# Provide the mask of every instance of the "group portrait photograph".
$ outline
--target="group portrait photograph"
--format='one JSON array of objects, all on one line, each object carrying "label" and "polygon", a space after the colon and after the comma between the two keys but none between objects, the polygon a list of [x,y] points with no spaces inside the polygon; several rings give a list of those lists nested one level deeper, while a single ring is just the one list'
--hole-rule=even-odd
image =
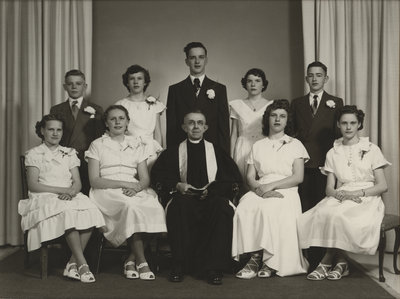
[{"label": "group portrait photograph", "polygon": [[209,298],[400,298],[400,202],[399,198],[400,76],[400,0],[0,0],[0,298]]}]

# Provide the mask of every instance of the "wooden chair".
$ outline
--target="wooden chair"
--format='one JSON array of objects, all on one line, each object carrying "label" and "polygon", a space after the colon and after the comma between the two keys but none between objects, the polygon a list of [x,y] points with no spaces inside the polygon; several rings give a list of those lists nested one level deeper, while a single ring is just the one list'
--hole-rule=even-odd
[{"label": "wooden chair", "polygon": [[[65,245],[66,242],[62,235],[62,237],[47,242],[43,242],[40,251],[41,276],[41,279],[47,279],[48,273],[48,246],[51,244],[61,244]],[[28,188],[26,172],[25,163],[25,156],[21,154],[20,159],[21,185],[23,199],[28,199]],[[25,253],[24,262],[24,267],[27,268],[29,267],[29,263],[30,253],[27,247],[28,235],[29,231],[24,231],[24,249]]]},{"label": "wooden chair", "polygon": [[393,254],[393,263],[394,273],[398,275],[400,272],[397,266],[397,257],[400,245],[400,216],[389,214],[385,214],[384,218],[381,225],[380,240],[378,248],[379,254],[379,282],[385,282],[385,278],[383,274],[383,267],[384,255],[386,244],[386,232],[390,230],[394,229],[395,233],[395,240]]}]

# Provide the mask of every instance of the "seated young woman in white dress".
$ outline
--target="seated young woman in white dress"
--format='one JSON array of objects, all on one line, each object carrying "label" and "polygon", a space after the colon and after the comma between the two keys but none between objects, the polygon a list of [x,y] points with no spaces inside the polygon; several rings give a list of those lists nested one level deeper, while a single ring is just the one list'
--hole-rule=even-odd
[{"label": "seated young woman in white dress", "polygon": [[62,120],[56,116],[50,114],[43,117],[41,121],[36,123],[36,133],[43,140],[42,144],[31,149],[26,153],[25,160],[29,193],[29,199],[19,200],[18,211],[22,217],[21,224],[23,230],[28,232],[28,252],[40,248],[42,242],[52,240],[64,235],[72,254],[64,271],[64,276],[87,283],[95,282],[95,278],[90,271],[83,253],[94,227],[104,227],[105,223],[102,215],[95,205],[84,194],[80,193],[81,185],[78,169],[80,162],[74,149],[65,147],[59,145],[63,132],[64,124]]},{"label": "seated young woman in white dress", "polygon": [[346,259],[345,252],[368,254],[374,254],[379,244],[380,227],[384,214],[384,205],[381,199],[381,194],[387,191],[387,185],[383,169],[390,164],[384,157],[379,147],[369,141],[368,137],[360,137],[358,131],[363,128],[364,113],[355,106],[346,105],[338,113],[337,125],[343,136],[335,141],[332,149],[327,153],[325,165],[322,170],[327,176],[326,196],[322,201],[299,217],[298,222],[298,229],[301,248],[307,248],[311,246],[326,247],[327,251],[317,268],[306,277],[310,280],[322,280],[326,278],[330,280],[337,280],[349,274],[349,267]]},{"label": "seated young woman in white dress", "polygon": [[103,214],[106,223],[107,231],[104,235],[107,240],[116,247],[127,241],[130,249],[129,255],[124,264],[124,275],[129,279],[139,278],[145,280],[154,280],[155,276],[147,264],[144,254],[144,233],[155,233],[166,232],[165,214],[156,194],[149,186],[150,181],[146,161],[148,156],[147,147],[136,138],[125,135],[129,122],[129,114],[125,107],[118,105],[112,105],[103,113],[107,130],[106,134],[92,142],[85,156],[88,160],[91,189],[89,195]]},{"label": "seated young woman in white dress", "polygon": [[254,143],[248,161],[247,180],[251,190],[241,198],[234,216],[232,255],[237,261],[242,253],[249,253],[251,257],[247,264],[235,276],[239,278],[248,279],[257,276],[263,278],[276,274],[281,277],[303,273],[307,272],[308,264],[304,258],[298,243],[296,220],[301,214],[301,205],[297,185],[302,182],[304,173],[304,162],[309,159],[307,151],[300,141],[285,134],[290,134],[289,101],[285,100],[276,100],[268,106],[263,116],[263,133],[266,137]]},{"label": "seated young woman in white dress", "polygon": [[123,106],[127,109],[131,119],[128,126],[127,135],[138,137],[146,145],[149,156],[147,160],[149,171],[162,150],[162,142],[160,116],[166,108],[165,105],[152,96],[147,96],[145,93],[151,81],[149,71],[139,65],[131,65],[122,76],[124,86],[128,89],[130,95],[118,101],[114,104]]}]

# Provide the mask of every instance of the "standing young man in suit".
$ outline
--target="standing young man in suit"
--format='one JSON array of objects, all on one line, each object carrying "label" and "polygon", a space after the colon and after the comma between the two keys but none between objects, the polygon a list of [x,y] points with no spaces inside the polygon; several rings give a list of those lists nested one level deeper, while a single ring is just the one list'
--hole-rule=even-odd
[{"label": "standing young man in suit", "polygon": [[[315,61],[308,65],[305,79],[309,86],[310,90],[309,94],[291,101],[291,111],[295,135],[305,146],[311,159],[305,164],[304,181],[299,186],[299,191],[303,213],[316,205],[319,201],[325,197],[326,180],[326,176],[322,174],[319,168],[324,166],[327,152],[333,145],[334,140],[341,135],[336,125],[335,114],[343,105],[343,99],[331,95],[324,91],[324,85],[329,79],[327,72],[327,67],[319,61]],[[313,260],[319,261],[319,254],[322,258],[323,252],[312,250],[308,252],[311,271],[317,266]]]},{"label": "standing young man in suit", "polygon": [[199,42],[190,42],[184,49],[186,56],[185,62],[189,69],[190,75],[184,80],[169,87],[167,102],[167,130],[166,134],[167,142],[167,147],[177,145],[187,137],[181,126],[184,116],[189,111],[200,109],[206,116],[209,128],[204,134],[205,139],[221,147],[226,153],[230,154],[229,114],[226,88],[225,86],[210,79],[205,74],[205,69],[208,60],[207,55],[207,50],[203,44]]},{"label": "standing young man in suit", "polygon": [[61,145],[70,147],[75,149],[81,162],[79,169],[82,183],[82,192],[88,196],[90,187],[88,175],[87,163],[84,159],[84,153],[88,148],[91,142],[102,135],[105,129],[102,119],[103,112],[103,108],[83,98],[87,85],[85,81],[85,75],[79,70],[70,70],[65,75],[64,89],[68,94],[68,99],[64,102],[52,107],[49,113],[58,115],[62,118],[65,124],[62,138],[60,143]]}]

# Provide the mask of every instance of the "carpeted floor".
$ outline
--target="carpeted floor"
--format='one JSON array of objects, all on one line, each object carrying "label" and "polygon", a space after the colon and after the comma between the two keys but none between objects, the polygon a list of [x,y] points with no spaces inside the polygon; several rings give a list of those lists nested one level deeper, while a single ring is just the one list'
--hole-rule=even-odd
[{"label": "carpeted floor", "polygon": [[205,298],[209,299],[218,298],[323,298],[394,298],[388,293],[355,267],[351,267],[351,275],[339,281],[324,281],[314,282],[306,280],[305,275],[281,278],[277,277],[266,279],[239,280],[232,275],[225,275],[222,286],[212,286],[203,281],[186,276],[182,283],[171,283],[167,281],[168,269],[162,269],[155,281],[127,280],[122,275],[122,258],[120,254],[115,252],[105,253],[102,260],[102,270],[96,277],[96,283],[90,284],[83,284],[77,281],[72,281],[62,277],[64,262],[59,256],[58,252],[52,252],[53,248],[50,252],[49,276],[47,280],[40,280],[39,265],[37,260],[33,262],[30,268],[24,270],[23,263],[24,252],[20,250],[0,262],[0,298],[7,298],[112,298]]}]

